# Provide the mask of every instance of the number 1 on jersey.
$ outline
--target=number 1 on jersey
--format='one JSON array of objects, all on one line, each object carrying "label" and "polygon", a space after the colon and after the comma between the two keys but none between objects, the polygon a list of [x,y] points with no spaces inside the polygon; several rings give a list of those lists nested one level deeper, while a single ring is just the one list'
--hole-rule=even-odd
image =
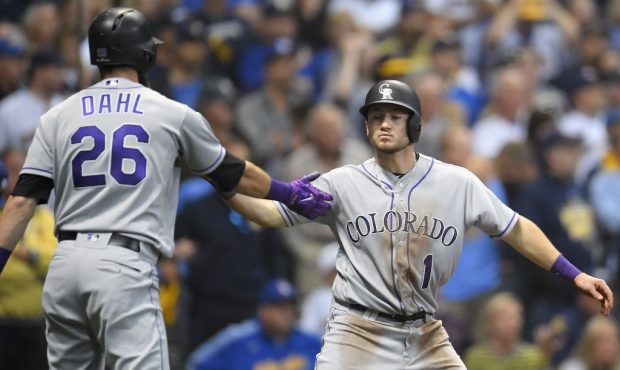
[{"label": "number 1 on jersey", "polygon": [[422,286],[422,290],[428,288],[430,281],[431,274],[433,261],[433,255],[429,254],[423,260],[425,268],[424,269],[424,274]]}]

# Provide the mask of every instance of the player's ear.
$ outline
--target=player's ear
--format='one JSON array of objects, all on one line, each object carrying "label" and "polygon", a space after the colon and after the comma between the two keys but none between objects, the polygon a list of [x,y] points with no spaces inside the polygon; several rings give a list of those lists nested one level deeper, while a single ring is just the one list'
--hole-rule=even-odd
[{"label": "player's ear", "polygon": [[369,122],[365,121],[366,135],[369,139],[370,138],[369,134],[368,123]]}]

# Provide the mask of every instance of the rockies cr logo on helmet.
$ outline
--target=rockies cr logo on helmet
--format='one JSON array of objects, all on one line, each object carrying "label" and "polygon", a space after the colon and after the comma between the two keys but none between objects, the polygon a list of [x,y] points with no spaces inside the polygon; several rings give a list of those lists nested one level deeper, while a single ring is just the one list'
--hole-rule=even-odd
[{"label": "rockies cr logo on helmet", "polygon": [[382,100],[393,100],[392,94],[393,90],[389,87],[389,84],[385,83],[379,86],[378,92],[381,94],[382,94]]}]

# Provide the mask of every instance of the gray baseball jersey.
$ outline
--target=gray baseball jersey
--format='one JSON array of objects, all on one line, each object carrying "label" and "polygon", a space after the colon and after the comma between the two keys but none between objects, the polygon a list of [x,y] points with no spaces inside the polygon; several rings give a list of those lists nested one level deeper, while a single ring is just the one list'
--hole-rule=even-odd
[{"label": "gray baseball jersey", "polygon": [[[510,232],[518,218],[516,213],[500,201],[478,178],[466,169],[445,163],[421,154],[414,169],[399,177],[381,168],[373,157],[360,165],[349,165],[328,172],[313,182],[316,187],[334,196],[333,207],[326,216],[316,220],[331,227],[340,245],[340,249],[336,264],[338,274],[333,286],[334,297],[338,301],[361,304],[376,311],[409,315],[422,310],[433,313],[437,310],[436,292],[451,276],[460,258],[465,232],[470,226],[476,226],[491,236],[498,237]],[[275,203],[289,226],[310,221],[295,213],[280,203]]]},{"label": "gray baseball jersey", "polygon": [[53,180],[56,193],[55,214],[58,230],[117,232],[154,244],[163,254],[171,256],[173,243],[173,226],[177,204],[181,161],[196,174],[205,175],[214,170],[224,158],[225,151],[203,117],[185,105],[175,102],[144,86],[121,78],[106,79],[75,94],[43,115],[28,153],[22,172],[48,177]]}]

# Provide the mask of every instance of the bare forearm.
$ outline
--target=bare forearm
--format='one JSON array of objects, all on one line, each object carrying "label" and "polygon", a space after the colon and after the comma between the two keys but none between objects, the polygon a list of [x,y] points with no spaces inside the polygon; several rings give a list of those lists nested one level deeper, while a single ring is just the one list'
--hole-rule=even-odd
[{"label": "bare forearm", "polygon": [[236,188],[238,193],[257,198],[264,198],[269,191],[271,184],[271,178],[265,171],[251,162],[247,161],[242,178]]},{"label": "bare forearm", "polygon": [[246,196],[242,194],[236,194],[235,196],[227,200],[228,205],[246,218],[254,222],[263,227],[279,227],[286,226],[286,223],[273,201]]},{"label": "bare forearm", "polygon": [[560,253],[553,245],[539,228],[533,222],[520,215],[519,219],[513,229],[504,239],[508,243],[521,254],[539,266],[548,271],[550,270]]},{"label": "bare forearm", "polygon": [[22,237],[28,223],[32,217],[37,203],[35,199],[18,196],[11,196],[8,200],[0,218],[0,246],[7,249],[12,250]]}]

